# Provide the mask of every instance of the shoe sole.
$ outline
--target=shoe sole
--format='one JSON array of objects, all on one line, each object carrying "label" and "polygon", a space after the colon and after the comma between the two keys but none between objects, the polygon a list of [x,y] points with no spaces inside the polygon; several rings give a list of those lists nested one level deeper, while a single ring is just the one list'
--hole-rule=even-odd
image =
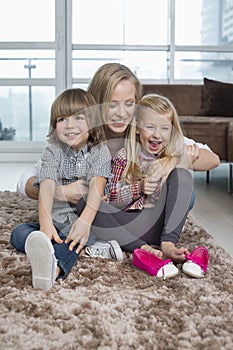
[{"label": "shoe sole", "polygon": [[121,249],[117,241],[113,240],[112,241],[108,241],[108,242],[111,246],[114,252],[114,259],[121,261],[123,260],[123,254]]},{"label": "shoe sole", "polygon": [[[199,266],[195,263],[191,262],[187,262],[183,264],[182,268],[182,272],[189,276],[193,277],[194,278],[203,278],[205,274],[204,273],[200,266]],[[196,274],[195,272],[196,269]]]},{"label": "shoe sole", "polygon": [[179,270],[177,268],[177,271],[169,275],[162,275],[164,276],[153,275],[147,271],[148,270],[141,268],[143,267],[138,267],[135,265],[132,266],[136,269],[140,269],[139,270],[147,275],[149,275],[156,278],[157,279],[164,280],[172,278],[178,275],[179,274]]},{"label": "shoe sole", "polygon": [[51,289],[54,284],[56,274],[56,270],[57,262],[54,253],[54,249],[50,240],[43,232],[39,231],[33,231],[28,237],[25,244],[25,249],[26,253],[31,265],[32,273],[32,282],[33,288],[38,289],[47,290]]},{"label": "shoe sole", "polygon": [[[174,265],[172,264],[169,264],[165,265],[161,268],[158,271],[156,277],[158,278],[165,279],[163,280],[175,277],[179,272],[178,268]],[[160,274],[161,272],[161,276]]]}]

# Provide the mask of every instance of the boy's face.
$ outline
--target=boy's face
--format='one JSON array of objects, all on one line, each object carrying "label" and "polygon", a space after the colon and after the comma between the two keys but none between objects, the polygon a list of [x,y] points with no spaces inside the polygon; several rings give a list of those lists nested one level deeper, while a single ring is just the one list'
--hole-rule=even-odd
[{"label": "boy's face", "polygon": [[139,134],[140,142],[142,146],[143,153],[150,155],[154,155],[160,153],[168,144],[170,140],[172,128],[171,117],[167,114],[159,114],[152,110],[145,108],[141,113],[137,128],[137,134]]},{"label": "boy's face", "polygon": [[81,149],[87,142],[89,136],[88,127],[86,120],[86,118],[84,114],[76,114],[68,117],[59,117],[58,116],[56,125],[57,135],[60,141],[70,146],[77,151]]}]

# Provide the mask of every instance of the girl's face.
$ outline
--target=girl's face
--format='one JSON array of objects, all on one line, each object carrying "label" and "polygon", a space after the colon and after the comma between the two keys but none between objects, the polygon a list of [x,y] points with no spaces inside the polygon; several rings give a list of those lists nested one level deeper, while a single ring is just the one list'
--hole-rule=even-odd
[{"label": "girl's face", "polygon": [[137,134],[139,134],[140,142],[142,146],[142,150],[144,154],[149,155],[154,155],[159,153],[169,144],[172,128],[172,124],[170,114],[166,113],[164,114],[160,114],[151,109],[145,108],[141,113],[140,120],[137,127]]},{"label": "girl's face", "polygon": [[105,117],[105,122],[107,126],[113,133],[120,134],[124,133],[128,125],[131,121],[133,117],[134,113],[135,105],[135,99],[136,89],[134,84],[129,80],[123,79],[118,83],[113,91],[112,95],[111,100],[107,114]]},{"label": "girl's face", "polygon": [[81,114],[76,114],[71,116],[65,117],[59,117],[57,118],[56,129],[59,140],[66,144],[70,146],[77,151],[81,149],[87,142],[89,135],[88,130],[88,126],[87,124],[85,115]]}]

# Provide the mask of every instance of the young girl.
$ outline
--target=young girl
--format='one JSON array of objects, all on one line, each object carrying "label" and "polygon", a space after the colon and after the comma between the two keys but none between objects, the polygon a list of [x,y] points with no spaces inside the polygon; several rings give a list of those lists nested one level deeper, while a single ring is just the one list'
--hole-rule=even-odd
[{"label": "young girl", "polygon": [[[192,182],[187,169],[191,169],[196,159],[196,148],[188,148],[188,152],[184,145],[182,132],[175,108],[167,98],[154,94],[150,94],[143,97],[139,103],[136,118],[135,135],[132,139],[128,140],[125,148],[121,149],[113,159],[112,170],[112,179],[109,191],[108,202],[120,207],[121,211],[126,211],[128,218],[128,228],[133,221],[134,234],[145,232],[138,238],[146,240],[146,245],[136,240],[131,244],[130,248],[133,253],[133,264],[153,275],[160,277],[172,277],[178,273],[176,267],[171,265],[171,261],[183,263],[182,270],[185,274],[197,278],[204,277],[208,264],[208,251],[204,246],[198,246],[190,254],[187,248],[176,248],[187,214],[192,191]],[[159,259],[155,249],[148,250],[148,244],[161,246],[163,260]],[[162,225],[158,224],[161,219]]]},{"label": "young girl", "polygon": [[[179,240],[180,234],[187,216],[193,185],[192,177],[187,169],[191,167],[192,162],[196,160],[196,148],[192,149],[189,154],[185,151],[182,131],[175,108],[167,98],[154,94],[143,97],[139,103],[139,107],[136,116],[136,126],[130,126],[135,129],[135,136],[127,142],[126,148],[121,149],[112,160],[112,179],[109,191],[108,202],[113,204],[125,212],[127,219],[123,221],[118,215],[118,221],[123,223],[127,229],[134,233],[135,240],[126,243],[126,249],[132,252],[137,248],[149,250],[155,254],[161,256],[154,248],[148,249],[148,245],[160,245],[164,258],[170,258],[176,262],[184,262],[187,248],[176,248],[176,244]],[[155,204],[150,208],[146,208],[145,203],[148,199]]]},{"label": "young girl", "polygon": [[[51,111],[50,128],[48,138],[49,143],[42,154],[41,167],[39,176],[40,192],[38,205],[39,217],[39,223],[29,223],[16,226],[11,235],[11,243],[18,250],[26,253],[31,263],[33,288],[51,289],[57,277],[66,277],[72,268],[84,246],[91,245],[95,242],[94,236],[90,232],[91,225],[99,206],[107,180],[111,173],[111,156],[107,146],[103,143],[104,135],[99,112],[94,99],[88,92],[80,89],[68,89],[59,95],[52,105]],[[84,209],[78,217],[75,205],[67,202],[54,200],[55,190],[56,185],[71,183],[81,178],[85,179],[89,184],[89,189]],[[117,242],[110,242],[117,245],[113,249],[121,251]]]}]

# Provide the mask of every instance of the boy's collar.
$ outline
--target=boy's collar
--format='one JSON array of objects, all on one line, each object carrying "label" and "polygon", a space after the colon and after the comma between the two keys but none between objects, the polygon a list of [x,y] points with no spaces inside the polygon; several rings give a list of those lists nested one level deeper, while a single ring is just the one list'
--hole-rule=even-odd
[{"label": "boy's collar", "polygon": [[69,156],[69,155],[72,156],[70,155],[74,156],[78,156],[81,152],[81,154],[86,155],[88,152],[88,147],[86,143],[83,148],[78,151],[76,151],[71,147],[69,145],[65,145],[65,150],[64,148],[65,153]]}]

